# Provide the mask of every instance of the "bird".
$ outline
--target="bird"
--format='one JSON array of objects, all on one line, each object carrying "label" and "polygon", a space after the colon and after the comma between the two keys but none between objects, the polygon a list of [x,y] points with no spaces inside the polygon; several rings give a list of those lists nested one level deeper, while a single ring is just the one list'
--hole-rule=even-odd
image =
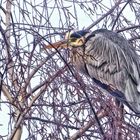
[{"label": "bird", "polygon": [[65,39],[60,41],[60,43],[55,43],[54,47],[62,46],[62,48],[66,47],[70,48],[70,54],[71,62],[76,69],[80,72],[91,78],[96,83],[108,91],[114,96],[115,96],[117,100],[126,104],[131,110],[137,114],[140,114],[140,60],[138,55],[131,43],[121,35],[118,33],[110,30],[104,29],[98,29],[94,31],[88,30],[71,31],[66,33]]}]

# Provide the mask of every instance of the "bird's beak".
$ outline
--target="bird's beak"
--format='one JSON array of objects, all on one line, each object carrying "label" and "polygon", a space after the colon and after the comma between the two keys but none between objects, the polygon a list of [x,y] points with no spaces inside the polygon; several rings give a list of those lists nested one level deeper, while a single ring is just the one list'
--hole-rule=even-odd
[{"label": "bird's beak", "polygon": [[57,48],[55,49],[62,48],[67,48],[68,46],[68,39],[66,39],[59,41],[48,45],[44,45],[45,47],[46,48],[50,48],[48,49],[53,48]]}]

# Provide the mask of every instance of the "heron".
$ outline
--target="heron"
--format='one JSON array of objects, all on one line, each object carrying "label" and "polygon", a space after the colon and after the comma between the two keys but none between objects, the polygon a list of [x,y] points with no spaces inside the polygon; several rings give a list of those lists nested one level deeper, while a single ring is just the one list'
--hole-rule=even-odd
[{"label": "heron", "polygon": [[71,61],[74,67],[79,71],[88,76],[92,79],[98,84],[102,86],[103,88],[107,89],[108,87],[112,89],[112,95],[115,95],[116,98],[126,104],[131,110],[137,114],[140,114],[140,62],[139,57],[133,46],[129,42],[129,41],[119,34],[110,30],[104,29],[98,29],[94,31],[86,30],[72,31],[67,33],[64,40],[62,40],[58,43],[54,43],[58,47],[59,45],[63,46],[67,47],[66,46],[70,48],[70,55]]}]

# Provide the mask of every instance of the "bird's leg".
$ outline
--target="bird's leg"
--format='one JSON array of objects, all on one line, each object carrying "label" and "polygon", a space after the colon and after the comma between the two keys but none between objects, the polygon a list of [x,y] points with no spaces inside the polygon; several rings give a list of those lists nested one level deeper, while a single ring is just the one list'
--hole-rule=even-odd
[{"label": "bird's leg", "polygon": [[119,100],[115,98],[115,104],[119,111],[120,112],[119,115],[120,118],[123,119],[124,110],[124,106]]},{"label": "bird's leg", "polygon": [[123,110],[123,104],[117,99],[116,98],[114,103],[116,107],[116,111],[114,123],[115,129],[116,127],[115,134],[115,140],[119,140],[117,139],[122,140],[124,139],[123,136],[122,131],[123,117],[123,113],[124,115]]}]

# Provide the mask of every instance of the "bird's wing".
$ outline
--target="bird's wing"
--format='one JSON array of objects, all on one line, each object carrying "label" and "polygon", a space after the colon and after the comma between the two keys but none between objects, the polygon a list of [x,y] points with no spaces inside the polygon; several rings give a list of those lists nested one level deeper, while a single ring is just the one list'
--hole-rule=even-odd
[{"label": "bird's wing", "polygon": [[[135,110],[140,112],[140,87],[140,75],[138,57],[136,53],[130,48],[124,44],[121,47],[120,43],[116,43],[110,39],[101,34],[96,34],[96,35],[88,40],[85,45],[85,63],[89,74],[92,79],[92,77],[108,85],[110,85],[117,89],[123,93],[124,93],[126,98],[128,102],[132,102],[132,107],[136,106]],[[126,44],[130,44],[128,43],[126,41]]]},{"label": "bird's wing", "polygon": [[[137,85],[139,81],[139,74],[140,76],[139,68],[139,64],[137,60],[138,59],[136,56],[137,54],[128,46],[127,45],[124,49],[124,43],[121,47],[119,44],[115,43],[110,39],[107,38],[100,34],[96,34],[96,35],[88,40],[85,45],[85,56],[87,56],[85,60],[86,60],[86,64],[91,65],[97,69],[101,71],[105,74],[107,73],[113,76],[114,75],[120,72],[125,72],[122,74],[126,77],[127,76],[129,76]],[[126,44],[129,45],[129,43]],[[109,81],[109,79],[106,80]]]}]

